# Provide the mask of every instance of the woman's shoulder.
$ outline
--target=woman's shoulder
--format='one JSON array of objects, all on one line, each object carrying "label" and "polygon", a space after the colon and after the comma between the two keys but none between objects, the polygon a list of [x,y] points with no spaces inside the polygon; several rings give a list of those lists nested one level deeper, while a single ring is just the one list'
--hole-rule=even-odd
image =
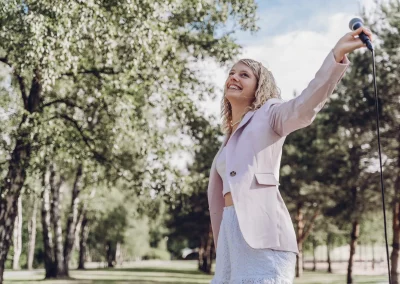
[{"label": "woman's shoulder", "polygon": [[267,111],[271,106],[275,104],[279,104],[285,102],[283,99],[279,98],[271,98],[267,100],[260,108],[263,112],[267,112]]}]

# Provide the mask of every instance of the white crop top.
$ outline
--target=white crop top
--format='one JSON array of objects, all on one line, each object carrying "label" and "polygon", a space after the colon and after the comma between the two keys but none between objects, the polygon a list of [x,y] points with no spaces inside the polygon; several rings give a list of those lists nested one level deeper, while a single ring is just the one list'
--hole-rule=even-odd
[{"label": "white crop top", "polygon": [[223,184],[223,196],[228,192],[230,192],[229,186],[227,181],[225,173],[226,173],[226,145],[222,150],[220,154],[217,159],[216,163],[216,167],[217,171],[221,177]]}]

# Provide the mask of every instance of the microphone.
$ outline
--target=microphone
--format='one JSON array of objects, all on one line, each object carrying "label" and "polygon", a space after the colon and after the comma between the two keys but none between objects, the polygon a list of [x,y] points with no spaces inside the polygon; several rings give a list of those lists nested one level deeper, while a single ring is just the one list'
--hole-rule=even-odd
[{"label": "microphone", "polygon": [[[357,18],[353,18],[349,23],[349,28],[353,31],[357,30],[359,28],[364,25],[363,21],[361,18],[355,17]],[[368,36],[363,32],[361,32],[358,36],[371,52],[373,51],[373,47],[371,42]]]}]

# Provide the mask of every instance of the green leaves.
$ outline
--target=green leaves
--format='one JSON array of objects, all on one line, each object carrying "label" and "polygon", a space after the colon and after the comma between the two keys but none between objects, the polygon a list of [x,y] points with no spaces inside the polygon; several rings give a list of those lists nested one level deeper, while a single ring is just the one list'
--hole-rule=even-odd
[{"label": "green leaves", "polygon": [[[22,138],[28,147],[25,154],[16,156],[24,160],[15,162],[12,167],[19,167],[29,161],[28,177],[43,173],[50,162],[55,163],[66,178],[73,176],[77,166],[83,164],[83,190],[100,185],[127,191],[137,198],[146,198],[150,202],[157,194],[169,196],[173,201],[180,200],[173,192],[190,192],[191,186],[204,190],[206,165],[209,161],[216,133],[211,129],[203,114],[197,110],[197,101],[204,99],[204,94],[214,95],[213,85],[201,79],[201,70],[193,70],[193,63],[203,59],[210,59],[225,64],[237,54],[240,48],[233,38],[237,23],[244,30],[256,31],[255,19],[256,3],[252,0],[216,1],[200,0],[171,1],[139,0],[103,1],[12,1],[0,0],[0,61],[7,69],[6,74],[13,79],[1,93],[10,95],[8,100],[3,100],[1,107],[18,109],[18,114],[2,126],[1,158],[5,160],[13,154],[15,141]],[[183,139],[188,138],[206,143],[201,155],[208,155],[197,165],[199,174],[194,181],[187,181],[181,172],[171,162],[171,158],[177,152],[191,148]],[[230,19],[236,25],[229,31],[222,30]],[[3,177],[9,169],[6,165],[3,169]],[[122,212],[110,212],[119,216]],[[193,154],[196,147],[191,147]]]}]

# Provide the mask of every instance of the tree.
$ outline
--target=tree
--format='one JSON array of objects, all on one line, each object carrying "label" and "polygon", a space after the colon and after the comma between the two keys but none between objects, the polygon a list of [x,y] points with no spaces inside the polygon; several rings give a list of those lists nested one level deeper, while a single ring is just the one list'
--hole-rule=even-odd
[{"label": "tree", "polygon": [[379,77],[378,82],[378,89],[384,116],[381,118],[383,131],[382,138],[383,149],[387,151],[383,153],[388,157],[385,162],[385,170],[384,174],[386,189],[391,189],[392,199],[391,206],[393,215],[392,222],[393,237],[392,244],[392,250],[390,258],[391,268],[391,278],[393,283],[400,283],[399,276],[400,231],[400,150],[399,119],[400,115],[399,100],[400,96],[399,79],[399,73],[400,53],[398,49],[398,43],[400,39],[399,33],[400,29],[400,21],[398,15],[400,4],[398,1],[388,1],[387,3],[376,1],[379,18],[373,25],[374,31],[382,41],[377,53],[377,72]]},{"label": "tree", "polygon": [[[348,283],[352,283],[352,260],[359,235],[362,213],[374,211],[381,206],[378,164],[378,151],[375,120],[375,100],[371,74],[372,74],[371,54],[367,52],[356,52],[350,56],[352,66],[342,82],[338,98],[331,105],[338,103],[336,109],[332,108],[336,115],[332,117],[345,128],[343,132],[347,132],[351,166],[349,171],[351,175],[344,179],[351,193],[348,200],[352,200],[346,207],[351,208],[352,230],[350,247],[351,251],[348,270]],[[375,47],[377,66],[377,80],[379,100],[379,114],[381,118],[380,131],[381,129],[385,183],[386,189],[394,189],[386,192],[394,197],[392,205],[393,211],[393,232],[392,271],[392,280],[397,283],[397,273],[399,234],[400,229],[396,220],[398,216],[398,192],[399,184],[395,184],[398,180],[398,134],[398,100],[399,96],[398,79],[398,67],[399,57],[397,49],[399,23],[397,15],[399,8],[399,1],[389,1],[387,5],[376,1],[377,15],[375,22],[367,23],[380,40]]]},{"label": "tree", "polygon": [[[194,106],[187,93],[190,89],[193,97],[208,91],[213,92],[212,87],[196,79],[196,72],[190,69],[189,64],[205,57],[212,58],[224,63],[237,53],[239,47],[232,38],[230,31],[219,37],[215,36],[215,31],[231,17],[242,29],[254,31],[256,6],[253,0],[210,2],[203,0],[193,1],[175,1],[168,3],[149,1],[102,2],[98,3],[40,1],[36,2],[19,2],[1,1],[2,11],[0,15],[0,61],[12,71],[13,89],[19,96],[16,106],[16,116],[11,120],[13,130],[8,133],[12,143],[8,153],[7,168],[1,185],[0,208],[0,284],[4,270],[4,265],[9,249],[16,215],[17,201],[26,180],[31,160],[48,141],[42,134],[47,125],[53,123],[60,125],[62,129],[73,127],[75,135],[69,138],[77,140],[86,147],[81,152],[87,152],[91,159],[107,165],[112,177],[128,175],[133,179],[137,172],[131,172],[114,163],[120,156],[113,156],[113,143],[116,131],[129,131],[136,128],[147,130],[148,136],[141,137],[141,152],[149,155],[149,146],[156,153],[164,151],[154,133],[157,128],[149,128],[150,120],[155,125],[160,118],[157,112],[163,114],[167,125],[184,125],[191,120]],[[92,109],[100,108],[105,114],[92,133],[91,122],[98,118],[90,116]],[[125,124],[114,127],[117,120],[125,120]],[[140,164],[136,170],[140,171]]]},{"label": "tree", "polygon": [[340,156],[331,149],[334,143],[330,138],[330,131],[336,126],[328,124],[329,116],[323,110],[318,115],[313,123],[306,128],[291,133],[286,139],[283,149],[281,167],[281,182],[280,191],[291,212],[294,217],[297,234],[297,240],[299,252],[297,257],[296,272],[296,277],[302,276],[303,250],[303,245],[312,231],[315,222],[320,215],[329,205],[332,201],[332,197],[330,193],[335,187],[333,172],[341,165]]},{"label": "tree", "polygon": [[189,172],[181,185],[179,186],[180,190],[174,193],[172,201],[168,202],[170,209],[170,217],[167,224],[171,231],[169,235],[170,240],[178,240],[181,242],[187,240],[190,247],[199,249],[198,267],[200,271],[211,273],[212,260],[215,256],[213,238],[208,207],[207,193],[208,179],[212,162],[221,142],[217,139],[221,135],[220,131],[208,123],[206,119],[198,117],[196,123],[191,125],[192,129],[197,129],[199,134],[196,136],[198,145],[194,150],[194,162],[188,166]]}]

